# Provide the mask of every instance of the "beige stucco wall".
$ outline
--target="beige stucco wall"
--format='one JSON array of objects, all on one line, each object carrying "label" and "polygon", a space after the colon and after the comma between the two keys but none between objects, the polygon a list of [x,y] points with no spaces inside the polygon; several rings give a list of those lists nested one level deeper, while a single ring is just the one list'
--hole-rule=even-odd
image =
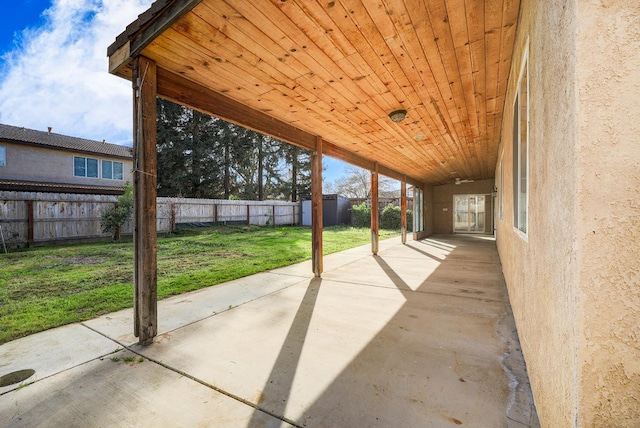
[{"label": "beige stucco wall", "polygon": [[433,233],[440,234],[446,234],[453,233],[453,216],[454,212],[453,199],[455,195],[486,195],[485,212],[485,227],[484,232],[488,234],[493,234],[493,222],[492,199],[491,195],[494,187],[494,180],[481,180],[468,183],[442,185],[433,187]]},{"label": "beige stucco wall", "polygon": [[[577,346],[578,321],[577,296],[578,264],[576,258],[576,190],[575,181],[577,174],[576,147],[575,39],[577,6],[576,2],[522,0],[504,115],[500,152],[503,157],[504,183],[497,185],[503,199],[503,220],[497,221],[497,242],[504,274],[540,420],[543,427],[573,427],[576,417],[578,363]],[[513,228],[513,199],[512,128],[514,95],[527,46],[528,48],[530,113],[529,158],[530,177],[528,234],[525,240]]]},{"label": "beige stucco wall", "polygon": [[[63,183],[99,186],[123,186],[126,181],[132,182],[132,159],[115,158],[103,155],[92,155],[69,151],[55,150],[33,146],[17,144],[0,141],[0,145],[6,146],[6,165],[0,168],[0,178],[30,181],[42,181],[56,183]],[[97,178],[75,177],[73,173],[73,160],[74,156],[88,157],[103,160],[119,161],[123,163],[123,180],[112,180]],[[99,176],[101,176],[101,165],[99,161]]]},{"label": "beige stucco wall", "polygon": [[[504,114],[504,125],[500,150],[504,157],[504,183],[499,183],[500,169],[496,171],[497,183],[504,201],[504,219],[497,222],[497,241],[504,273],[542,427],[640,426],[640,355],[638,346],[640,319],[640,287],[638,279],[639,240],[640,132],[638,126],[640,87],[639,7],[636,0],[595,1],[523,0]],[[527,44],[529,51],[530,106],[529,166],[530,170],[529,229],[524,239],[513,229],[512,138],[512,112],[515,87]]]},{"label": "beige stucco wall", "polygon": [[640,3],[636,0],[592,0],[579,2],[577,36],[577,96],[580,107],[578,114],[578,198],[577,261],[580,269],[578,302],[582,310],[579,343],[581,368],[578,381],[580,390],[578,406],[580,426],[617,426],[640,427]]}]

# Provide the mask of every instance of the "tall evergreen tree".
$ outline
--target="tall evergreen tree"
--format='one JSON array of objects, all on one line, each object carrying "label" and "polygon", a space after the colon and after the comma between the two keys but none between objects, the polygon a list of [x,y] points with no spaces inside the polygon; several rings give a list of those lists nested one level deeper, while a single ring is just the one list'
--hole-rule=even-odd
[{"label": "tall evergreen tree", "polygon": [[303,150],[253,131],[163,100],[158,99],[158,196],[178,196],[202,198],[223,198],[228,199],[232,196],[250,200],[278,199],[297,200],[298,195],[307,193],[310,186],[310,160],[308,154]]},{"label": "tall evergreen tree", "polygon": [[158,183],[158,194],[162,196],[179,196],[201,198],[213,198],[220,197],[223,191],[223,179],[219,172],[221,160],[221,149],[218,143],[216,123],[219,119],[214,119],[207,115],[169,102],[158,98],[157,105],[158,109],[157,132],[158,167],[159,172]]},{"label": "tall evergreen tree", "polygon": [[187,172],[184,163],[185,152],[182,125],[186,112],[185,108],[170,102],[158,99],[157,104],[157,165],[158,173],[157,181],[158,187],[158,196],[178,196],[183,194],[183,185]]}]

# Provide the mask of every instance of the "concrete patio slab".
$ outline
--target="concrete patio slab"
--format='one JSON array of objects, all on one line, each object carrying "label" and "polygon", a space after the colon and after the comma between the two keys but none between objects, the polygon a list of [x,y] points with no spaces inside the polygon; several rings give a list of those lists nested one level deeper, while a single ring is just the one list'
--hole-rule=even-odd
[{"label": "concrete patio slab", "polygon": [[[371,255],[371,245],[367,244],[343,251],[323,256],[323,262],[324,272],[329,272],[333,270],[344,266]],[[313,277],[311,261],[308,261],[272,270],[271,272],[286,275],[295,275],[307,278]],[[379,249],[382,251],[387,248],[396,247],[401,244],[401,238],[397,237],[380,241]]]},{"label": "concrete patio slab", "polygon": [[505,399],[508,395],[508,378],[500,364],[501,348],[492,328],[498,321],[503,305],[421,293],[404,293],[396,289],[342,283],[323,279],[297,285],[239,308],[163,336],[153,345],[140,350],[141,354],[180,370],[186,370],[197,378],[219,387],[302,426],[437,426],[457,420],[467,424],[481,417],[487,427],[505,423]]},{"label": "concrete patio slab", "polygon": [[[83,323],[40,334],[53,334],[70,355],[77,352],[83,356],[66,364],[39,356],[40,372],[49,374],[24,387],[0,393],[0,426],[135,426],[296,427],[411,426],[537,427],[537,420],[493,241],[471,237],[447,236],[400,245],[399,239],[384,241],[379,256],[372,256],[368,245],[327,257],[322,280],[302,271],[304,263],[163,300],[159,305],[160,334],[150,347],[133,346],[131,311],[123,311]],[[18,345],[13,342],[0,346],[0,354],[16,361],[0,362],[1,376],[7,367],[22,367],[16,359],[23,354],[5,351]],[[128,348],[111,355],[123,342]],[[83,342],[98,344],[83,350]],[[71,335],[84,339],[78,342]]]},{"label": "concrete patio slab", "polygon": [[138,356],[128,351],[122,351],[109,358],[100,358],[0,397],[0,426],[23,427],[152,427],[247,426],[248,421],[255,420],[257,425],[271,428],[291,426],[280,420],[255,409],[210,388],[152,362],[140,360]]},{"label": "concrete patio slab", "polygon": [[[268,272],[264,272],[211,287],[180,295],[171,297],[158,302],[158,333],[162,334],[225,311],[231,307],[235,307],[287,287],[304,279],[293,276],[284,276]],[[132,345],[138,342],[133,333],[133,309],[126,309],[84,322],[82,324],[124,345]]]},{"label": "concrete patio slab", "polygon": [[82,364],[99,357],[107,355],[121,349],[119,345],[101,335],[85,328],[78,324],[73,324],[35,334],[6,343],[0,346],[0,376],[22,370],[34,370],[34,374],[22,382],[15,384],[0,387],[0,394],[16,389],[25,384],[35,382]]}]

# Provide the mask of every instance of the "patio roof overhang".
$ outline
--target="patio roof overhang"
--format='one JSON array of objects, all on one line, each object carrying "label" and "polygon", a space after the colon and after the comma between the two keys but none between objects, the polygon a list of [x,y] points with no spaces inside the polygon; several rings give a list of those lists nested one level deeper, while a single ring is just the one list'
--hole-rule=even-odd
[{"label": "patio roof overhang", "polygon": [[[250,2],[242,0],[158,0],[121,34],[108,50],[110,72],[131,80],[134,59],[143,55],[157,65],[157,95],[314,151],[319,136],[323,153],[373,171],[377,161],[379,173],[417,186],[446,184],[456,178],[481,180],[494,176],[509,71],[519,5],[519,0],[386,0],[379,2],[359,0],[327,1],[279,0]],[[407,110],[406,119],[395,124],[388,116],[393,110]]]},{"label": "patio roof overhang", "polygon": [[[371,170],[371,205],[378,206],[378,173],[421,188],[462,179],[487,179],[494,175],[507,84],[519,5],[518,0],[385,0],[378,2],[359,0],[328,1],[280,0],[250,2],[243,0],[158,0],[120,35],[108,50],[110,72],[133,81],[134,97],[134,273],[135,293],[134,331],[142,346],[151,343],[157,331],[156,158],[156,119],[155,98],[159,96],[311,150],[312,224],[312,270],[318,278],[322,272],[322,155],[328,155]],[[371,210],[372,254],[378,254],[378,212]],[[392,122],[390,113],[400,110],[407,116]],[[406,213],[402,213],[403,241],[406,233]]]}]

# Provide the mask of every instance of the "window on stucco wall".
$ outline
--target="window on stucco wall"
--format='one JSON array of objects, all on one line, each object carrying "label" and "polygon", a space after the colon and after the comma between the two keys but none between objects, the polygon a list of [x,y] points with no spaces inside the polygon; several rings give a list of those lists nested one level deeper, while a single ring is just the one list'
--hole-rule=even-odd
[{"label": "window on stucco wall", "polygon": [[74,176],[81,177],[98,178],[98,160],[93,158],[77,157],[77,155],[74,159]]},{"label": "window on stucco wall", "polygon": [[424,230],[423,194],[423,190],[416,187],[414,187],[413,198],[414,202],[413,217],[413,232],[419,232]]},{"label": "window on stucco wall", "polygon": [[513,109],[513,157],[514,191],[514,227],[519,231],[526,236],[528,227],[529,169],[528,159],[529,135],[529,96],[528,73],[528,53],[525,52],[521,73]]},{"label": "window on stucco wall", "polygon": [[0,146],[0,166],[6,166],[6,150],[5,146]]},{"label": "window on stucco wall", "polygon": [[501,154],[499,162],[499,182],[498,207],[498,211],[499,219],[502,220],[504,219],[503,212],[504,214],[503,205],[504,183],[504,154]]},{"label": "window on stucco wall", "polygon": [[121,162],[102,160],[102,178],[104,179],[123,180],[123,163]]}]

